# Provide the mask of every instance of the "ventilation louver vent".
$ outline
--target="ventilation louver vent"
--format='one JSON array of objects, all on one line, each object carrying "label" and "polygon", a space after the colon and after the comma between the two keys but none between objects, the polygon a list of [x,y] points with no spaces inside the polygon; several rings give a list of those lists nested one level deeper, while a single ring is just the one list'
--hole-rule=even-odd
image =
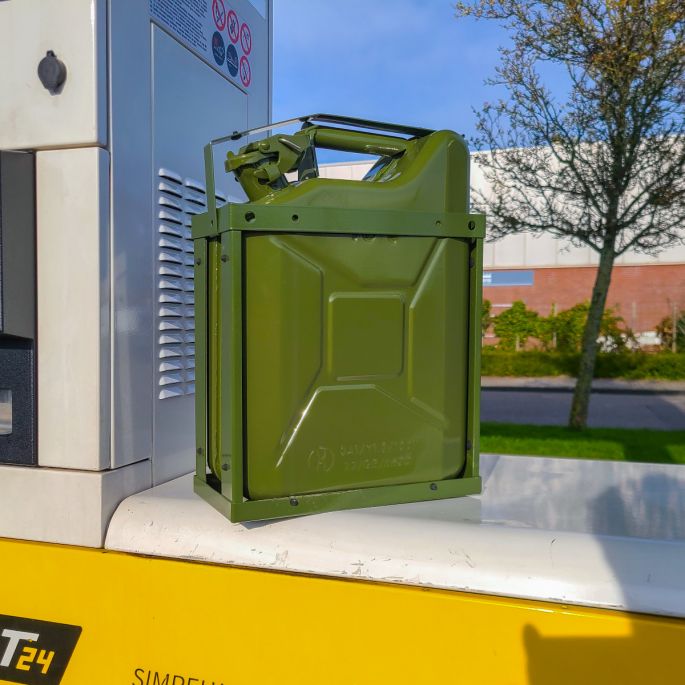
[{"label": "ventilation louver vent", "polygon": [[[191,237],[191,216],[206,210],[206,193],[203,184],[190,178],[183,179],[179,174],[167,168],[160,168],[158,172],[157,198],[158,260],[157,334],[159,399],[164,399],[191,394],[195,392],[195,327],[194,304],[194,267],[193,244]],[[217,206],[225,203],[226,199],[217,193]]]}]

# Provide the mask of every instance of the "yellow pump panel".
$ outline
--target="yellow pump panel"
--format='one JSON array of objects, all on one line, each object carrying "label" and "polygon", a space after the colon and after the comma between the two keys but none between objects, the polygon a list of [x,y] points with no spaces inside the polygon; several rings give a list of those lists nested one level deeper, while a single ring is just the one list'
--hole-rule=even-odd
[{"label": "yellow pump panel", "polygon": [[[64,675],[62,685],[265,685],[292,681],[304,685],[459,683],[558,685],[677,683],[682,671],[681,648],[685,640],[685,621],[578,607],[448,591],[251,570],[43,544],[0,540],[0,559],[3,571],[0,587],[0,615],[80,626],[82,630]],[[21,642],[10,668],[0,668],[0,683],[46,682],[38,672],[43,668],[27,650],[32,644]],[[231,614],[216,611],[216,597],[199,588],[218,588],[231,599]],[[0,657],[8,642],[0,638]]]}]

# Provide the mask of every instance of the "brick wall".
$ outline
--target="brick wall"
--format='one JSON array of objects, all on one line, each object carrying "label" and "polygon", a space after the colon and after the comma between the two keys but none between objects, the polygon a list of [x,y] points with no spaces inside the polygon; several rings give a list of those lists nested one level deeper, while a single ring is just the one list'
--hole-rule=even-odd
[{"label": "brick wall", "polygon": [[[685,309],[685,264],[615,266],[606,306],[616,307],[628,326],[638,333],[652,330],[661,319],[671,314],[673,302],[681,309]],[[590,298],[596,271],[595,267],[555,267],[534,269],[534,286],[484,287],[482,295],[493,303],[493,315],[498,314],[505,309],[495,305],[506,305],[520,299],[530,308],[545,316],[550,314],[554,302],[558,312]]]}]

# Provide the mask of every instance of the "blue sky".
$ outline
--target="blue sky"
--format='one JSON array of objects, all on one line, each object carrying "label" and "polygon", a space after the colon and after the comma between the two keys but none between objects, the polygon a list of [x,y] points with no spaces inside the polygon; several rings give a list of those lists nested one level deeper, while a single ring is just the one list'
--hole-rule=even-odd
[{"label": "blue sky", "polygon": [[434,128],[449,128],[469,136],[474,133],[473,108],[497,97],[497,90],[483,84],[485,78],[493,75],[498,59],[497,47],[507,41],[506,32],[493,24],[454,19],[452,4],[449,0],[316,0],[274,0],[274,52],[273,119],[277,121],[305,113],[324,112]]}]

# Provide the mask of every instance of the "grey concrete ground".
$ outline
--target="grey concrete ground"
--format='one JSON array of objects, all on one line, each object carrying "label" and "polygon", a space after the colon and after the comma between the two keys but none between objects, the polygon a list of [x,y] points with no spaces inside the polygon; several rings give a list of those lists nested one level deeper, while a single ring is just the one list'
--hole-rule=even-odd
[{"label": "grey concrete ground", "polygon": [[[635,382],[617,381],[597,381],[590,405],[589,425],[595,427],[641,428],[668,430],[685,430],[685,383],[642,381]],[[545,425],[566,425],[571,404],[573,379],[538,379],[484,378],[482,384],[481,416],[483,421],[488,421]]]}]

